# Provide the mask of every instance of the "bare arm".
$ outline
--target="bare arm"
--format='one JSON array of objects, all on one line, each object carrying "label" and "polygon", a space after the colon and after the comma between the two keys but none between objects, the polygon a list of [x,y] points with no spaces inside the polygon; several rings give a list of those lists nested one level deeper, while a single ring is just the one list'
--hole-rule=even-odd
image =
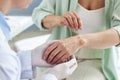
[{"label": "bare arm", "polygon": [[103,49],[111,47],[116,45],[120,43],[119,35],[118,35],[117,31],[113,29],[111,29],[101,32],[96,33],[84,34],[75,36],[61,40],[58,41],[54,43],[46,49],[45,54],[43,57],[48,63],[52,63],[53,64],[59,63],[65,60],[70,56],[74,54],[75,54],[76,51],[80,48],[90,48],[99,49]]},{"label": "bare arm", "polygon": [[79,35],[79,37],[85,39],[86,40],[86,44],[82,47],[92,48],[97,49],[101,49],[108,48],[115,45],[119,44],[120,42],[119,36],[116,30],[112,29],[111,29],[101,32],[89,34],[81,35]]}]

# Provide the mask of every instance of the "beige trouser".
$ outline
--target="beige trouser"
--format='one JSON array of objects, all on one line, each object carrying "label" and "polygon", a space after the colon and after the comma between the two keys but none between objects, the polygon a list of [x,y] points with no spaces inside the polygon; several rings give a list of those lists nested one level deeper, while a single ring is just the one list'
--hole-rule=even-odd
[{"label": "beige trouser", "polygon": [[106,80],[101,68],[101,60],[86,60],[84,61],[80,62],[82,61],[78,61],[78,67],[72,75],[68,78],[65,80]]}]

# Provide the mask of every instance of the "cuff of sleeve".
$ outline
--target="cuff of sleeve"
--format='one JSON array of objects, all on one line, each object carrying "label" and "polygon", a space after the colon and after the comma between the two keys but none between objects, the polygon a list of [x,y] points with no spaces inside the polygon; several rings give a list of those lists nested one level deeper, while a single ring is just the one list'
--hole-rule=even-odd
[{"label": "cuff of sleeve", "polygon": [[[117,31],[119,38],[120,41],[120,26],[115,26],[117,27],[112,28]],[[120,48],[120,43],[117,45],[115,46],[119,46]]]},{"label": "cuff of sleeve", "polygon": [[[49,14],[51,13],[43,12],[39,14],[37,18],[38,19],[34,19],[34,17],[33,15],[33,20],[35,20],[36,25],[41,29],[39,30],[43,30],[44,31],[48,29],[44,27],[42,23],[43,18],[47,16],[47,15],[51,15]],[[41,17],[41,15],[42,15],[42,16]]]},{"label": "cuff of sleeve", "polygon": [[31,55],[31,51],[21,51],[23,52],[19,52],[18,55],[20,59],[21,65],[22,66],[21,69],[21,78],[23,79],[27,79],[34,78],[35,77],[36,67],[32,67]]}]

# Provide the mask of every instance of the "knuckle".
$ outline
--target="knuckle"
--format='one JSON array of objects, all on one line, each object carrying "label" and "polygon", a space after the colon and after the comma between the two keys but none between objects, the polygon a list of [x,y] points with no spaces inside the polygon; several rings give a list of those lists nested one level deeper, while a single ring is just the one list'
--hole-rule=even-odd
[{"label": "knuckle", "polygon": [[73,17],[71,18],[74,20],[77,18]]},{"label": "knuckle", "polygon": [[58,60],[57,57],[52,61],[55,62]]},{"label": "knuckle", "polygon": [[46,54],[49,54],[47,53],[51,51],[51,48],[49,48],[46,50]]},{"label": "knuckle", "polygon": [[80,19],[81,18],[77,17],[77,20],[80,21]]},{"label": "knuckle", "polygon": [[66,22],[66,19],[65,19],[61,22]]},{"label": "knuckle", "polygon": [[53,57],[57,55],[58,53],[55,51],[54,50],[51,54],[51,57]]}]

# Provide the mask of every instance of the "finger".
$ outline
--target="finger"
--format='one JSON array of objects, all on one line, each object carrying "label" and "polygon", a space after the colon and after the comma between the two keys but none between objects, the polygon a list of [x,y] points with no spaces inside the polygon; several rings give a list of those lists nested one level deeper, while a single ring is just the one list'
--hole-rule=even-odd
[{"label": "finger", "polygon": [[[55,57],[59,55],[62,50],[62,47],[61,49],[60,44],[57,48],[52,51],[47,60],[48,63],[52,63],[52,60],[55,58],[57,58]],[[59,58],[60,57],[58,57],[58,58]]]},{"label": "finger", "polygon": [[69,23],[69,22],[66,17],[64,17],[66,21],[65,23],[68,28],[71,28],[70,24]]},{"label": "finger", "polygon": [[67,58],[67,62],[68,61],[72,59],[72,56],[71,56]]},{"label": "finger", "polygon": [[45,51],[43,55],[43,59],[47,61],[48,58],[51,52],[56,48],[57,48],[57,45],[58,44],[54,43],[49,46],[48,47]]},{"label": "finger", "polygon": [[78,30],[78,23],[77,18],[72,11],[70,14],[72,17],[73,25],[74,29]]},{"label": "finger", "polygon": [[78,29],[82,29],[82,23],[80,22],[82,22],[80,18],[76,12],[74,10],[73,13],[77,18],[78,25]]},{"label": "finger", "polygon": [[69,53],[65,53],[59,60],[57,60],[56,64],[58,64],[64,62],[70,55],[67,54]]},{"label": "finger", "polygon": [[61,59],[60,58],[66,54],[65,50],[62,51],[56,56],[55,57],[52,61],[51,64],[56,64],[57,61]]},{"label": "finger", "polygon": [[63,18],[61,22],[61,25],[65,26],[69,26],[69,25],[65,17],[63,15]]},{"label": "finger", "polygon": [[65,17],[68,23],[70,28],[73,28],[73,23],[71,15],[68,13],[63,17]]},{"label": "finger", "polygon": [[70,28],[69,25],[69,23],[65,17],[64,18],[65,20],[64,21],[65,25]]}]

